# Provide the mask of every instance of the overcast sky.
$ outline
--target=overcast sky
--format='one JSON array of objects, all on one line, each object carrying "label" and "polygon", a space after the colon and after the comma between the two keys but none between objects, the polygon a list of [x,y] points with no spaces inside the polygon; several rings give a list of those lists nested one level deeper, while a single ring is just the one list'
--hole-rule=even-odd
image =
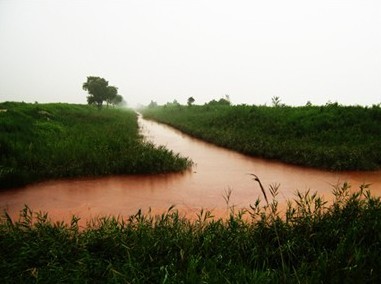
[{"label": "overcast sky", "polygon": [[184,104],[190,95],[200,104],[229,95],[234,104],[271,104],[271,97],[279,96],[283,103],[290,105],[304,105],[308,100],[319,106],[329,101],[350,105],[373,105],[381,102],[381,0],[247,0],[184,0],[68,1],[0,0],[0,101],[55,102],[86,103],[86,92],[82,90],[82,84],[89,75],[104,77],[112,85],[116,86],[129,105],[146,104],[153,100],[161,104],[175,99]]}]

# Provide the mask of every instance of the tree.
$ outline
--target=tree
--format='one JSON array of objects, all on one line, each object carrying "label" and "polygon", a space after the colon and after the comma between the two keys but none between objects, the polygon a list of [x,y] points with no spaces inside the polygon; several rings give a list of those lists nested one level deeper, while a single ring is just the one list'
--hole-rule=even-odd
[{"label": "tree", "polygon": [[100,109],[102,106],[104,101],[106,101],[107,105],[112,104],[116,105],[123,101],[123,97],[118,94],[118,89],[113,86],[109,86],[109,83],[103,78],[95,76],[88,76],[86,82],[82,85],[83,90],[88,91],[89,95],[87,98],[88,104],[96,104]]},{"label": "tree", "polygon": [[187,101],[188,106],[191,106],[195,101],[196,100],[192,97],[189,97]]},{"label": "tree", "polygon": [[172,103],[173,105],[178,106],[181,104],[175,99],[174,99]]},{"label": "tree", "polygon": [[83,90],[88,91],[89,95],[87,98],[88,104],[95,104],[99,107],[101,107],[103,103],[107,98],[108,88],[108,81],[107,81],[103,78],[98,77],[94,76],[89,76],[88,78],[87,76],[87,81],[82,85]]},{"label": "tree", "polygon": [[108,86],[107,91],[107,95],[106,99],[107,107],[109,104],[113,104],[113,102],[116,98],[118,95],[118,91],[116,87],[112,86]]},{"label": "tree", "polygon": [[280,107],[285,105],[283,104],[281,104],[281,100],[280,97],[276,96],[275,95],[272,99],[272,103],[273,107]]},{"label": "tree", "polygon": [[225,94],[225,97],[223,99],[227,101],[227,103],[228,101],[230,106],[231,104],[230,96],[227,94]]},{"label": "tree", "polygon": [[214,99],[210,101],[207,103],[205,104],[207,105],[216,106],[223,105],[227,105],[227,106],[231,104],[230,101],[226,100],[228,99],[222,98],[221,99],[217,101]]},{"label": "tree", "polygon": [[153,101],[152,99],[150,103],[148,106],[150,108],[154,108],[158,106],[157,102]]},{"label": "tree", "polygon": [[221,98],[218,102],[219,105],[230,105],[230,101],[227,100],[223,98]]},{"label": "tree", "polygon": [[127,103],[125,102],[124,101],[122,96],[117,94],[112,100],[111,103],[115,106],[120,105],[124,105]]}]

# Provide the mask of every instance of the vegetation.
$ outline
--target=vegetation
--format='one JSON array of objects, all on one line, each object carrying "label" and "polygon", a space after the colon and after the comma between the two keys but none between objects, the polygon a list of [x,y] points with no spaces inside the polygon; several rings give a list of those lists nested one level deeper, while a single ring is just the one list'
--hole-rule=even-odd
[{"label": "vegetation", "polygon": [[113,86],[109,86],[107,81],[103,78],[98,77],[94,76],[88,76],[86,82],[82,85],[83,90],[88,91],[89,95],[87,98],[88,104],[94,104],[101,108],[104,101],[108,104],[116,105],[120,105],[123,101],[123,97],[118,94],[118,89]]},{"label": "vegetation", "polygon": [[[236,212],[230,207],[230,218],[215,220],[210,211],[201,211],[196,221],[190,221],[182,217],[172,208],[160,216],[143,215],[139,212],[125,220],[112,217],[96,219],[85,228],[78,228],[78,218],[73,216],[71,224],[49,222],[47,214],[31,212],[26,206],[21,213],[19,220],[15,222],[5,213],[0,222],[0,272],[3,283],[94,283],[292,283],[381,283],[381,200],[371,196],[365,185],[358,192],[350,194],[348,184],[334,188],[335,200],[330,206],[314,194],[298,193],[294,201],[290,202],[285,215],[279,212],[276,197],[278,190],[276,186],[269,187],[273,199],[264,204],[258,199],[248,210]],[[229,203],[230,192],[225,199]]]},{"label": "vegetation", "polygon": [[192,104],[196,101],[195,100],[193,97],[189,97],[187,101],[188,106],[194,105]]},{"label": "vegetation", "polygon": [[273,97],[274,107],[262,106],[231,106],[213,101],[202,106],[196,105],[189,107],[177,105],[170,105],[148,108],[143,111],[144,117],[168,124],[184,132],[212,143],[254,156],[280,160],[288,163],[334,170],[371,170],[381,168],[381,106],[366,107],[354,106],[341,106],[336,103],[330,103],[324,106],[313,106],[309,104],[303,107],[292,107],[281,105],[279,97]]},{"label": "vegetation", "polygon": [[95,107],[84,105],[54,104],[31,104],[7,102],[0,104],[0,188],[19,186],[28,183],[45,179],[116,174],[149,174],[183,170],[190,166],[190,160],[182,158],[163,147],[158,148],[147,142],[140,136],[137,121],[137,114],[131,110],[119,109],[105,109],[99,112]]}]

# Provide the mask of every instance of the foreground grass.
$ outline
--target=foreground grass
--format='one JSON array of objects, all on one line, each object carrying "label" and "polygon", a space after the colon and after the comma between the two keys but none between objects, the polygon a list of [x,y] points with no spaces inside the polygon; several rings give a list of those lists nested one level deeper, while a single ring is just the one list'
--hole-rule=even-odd
[{"label": "foreground grass", "polygon": [[0,188],[17,186],[36,181],[46,179],[117,174],[139,174],[158,173],[183,170],[190,166],[190,161],[177,155],[162,147],[157,148],[143,140],[139,133],[136,114],[132,110],[108,109],[99,110],[91,106],[83,105],[57,104],[37,104],[15,103],[6,102],[0,104],[0,173]]},{"label": "foreground grass", "polygon": [[[179,216],[178,212],[170,208],[166,214],[154,217],[138,213],[125,220],[113,218],[98,218],[81,231],[78,227],[78,218],[74,217],[71,224],[51,223],[46,214],[34,214],[26,206],[15,223],[5,213],[0,223],[0,273],[3,283],[27,282],[50,283],[92,283],[96,282],[125,283],[338,283],[378,283],[381,279],[381,203],[379,198],[372,197],[364,185],[358,193],[350,194],[348,184],[334,189],[335,201],[330,207],[320,198],[315,195],[298,193],[294,202],[290,203],[285,215],[278,212],[276,198],[266,204],[257,200],[248,211],[235,212],[231,207],[230,216],[227,220],[214,220],[210,212],[200,212],[196,221],[190,221]],[[276,197],[277,187],[270,187],[272,196]]]},{"label": "foreground grass", "polygon": [[212,143],[254,156],[280,160],[289,163],[333,170],[372,170],[381,168],[381,108],[377,106],[366,108],[357,106],[345,107],[334,104],[323,106],[287,107],[245,106],[227,106],[209,105],[188,107],[177,105],[148,108],[143,111],[144,117],[168,124],[184,132]]}]

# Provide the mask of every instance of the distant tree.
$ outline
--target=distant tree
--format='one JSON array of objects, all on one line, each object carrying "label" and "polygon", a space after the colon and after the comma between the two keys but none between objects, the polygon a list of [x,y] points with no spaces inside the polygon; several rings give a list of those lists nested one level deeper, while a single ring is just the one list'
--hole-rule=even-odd
[{"label": "distant tree", "polygon": [[100,109],[105,101],[107,105],[112,104],[116,105],[118,101],[122,102],[123,98],[118,93],[118,89],[113,86],[109,86],[109,83],[103,78],[95,76],[88,76],[87,81],[83,83],[82,90],[88,91],[89,95],[87,97],[88,104],[96,104]]},{"label": "distant tree", "polygon": [[208,102],[206,105],[214,106],[215,105],[229,105],[231,104],[230,101],[225,98],[221,98],[221,99],[217,101],[214,99]]},{"label": "distant tree", "polygon": [[284,104],[281,104],[281,100],[278,96],[274,96],[273,98],[272,96],[272,103],[273,107],[277,107],[284,106]]},{"label": "distant tree", "polygon": [[126,104],[122,96],[117,94],[112,100],[111,103],[115,106],[119,105],[123,105]]},{"label": "distant tree", "polygon": [[229,98],[221,98],[218,102],[219,105],[230,105],[231,103],[229,102],[231,101],[227,99]]},{"label": "distant tree", "polygon": [[192,97],[189,97],[187,101],[188,106],[191,106],[195,101],[196,100]]},{"label": "distant tree", "polygon": [[108,86],[107,89],[107,93],[106,100],[107,106],[111,104],[113,104],[113,102],[116,98],[118,95],[118,89],[116,87],[112,86]]},{"label": "distant tree", "polygon": [[87,76],[87,81],[82,85],[83,90],[88,91],[89,95],[88,97],[87,95],[87,100],[89,104],[95,104],[99,107],[101,107],[103,103],[107,98],[108,88],[108,81],[107,81],[103,78],[98,77],[94,76],[89,76],[88,78]]},{"label": "distant tree", "polygon": [[171,103],[174,105],[179,106],[180,104],[175,98],[174,101]]},{"label": "distant tree", "polygon": [[152,99],[150,103],[148,106],[149,108],[153,108],[158,106],[157,102],[153,101]]},{"label": "distant tree", "polygon": [[339,106],[338,102],[333,102],[329,100],[325,105],[327,107],[338,107]]},{"label": "distant tree", "polygon": [[308,107],[312,106],[312,105],[311,101],[307,101],[306,106]]},{"label": "distant tree", "polygon": [[205,105],[216,106],[229,106],[230,104],[230,102],[223,98],[219,99],[218,101],[214,100],[212,100]]},{"label": "distant tree", "polygon": [[163,106],[167,107],[171,107],[174,106],[179,107],[181,106],[179,102],[175,99],[176,100],[173,100],[172,102],[168,102]]},{"label": "distant tree", "polygon": [[207,103],[204,104],[206,105],[217,105],[218,103],[218,101],[217,101],[214,99],[212,100]]}]

